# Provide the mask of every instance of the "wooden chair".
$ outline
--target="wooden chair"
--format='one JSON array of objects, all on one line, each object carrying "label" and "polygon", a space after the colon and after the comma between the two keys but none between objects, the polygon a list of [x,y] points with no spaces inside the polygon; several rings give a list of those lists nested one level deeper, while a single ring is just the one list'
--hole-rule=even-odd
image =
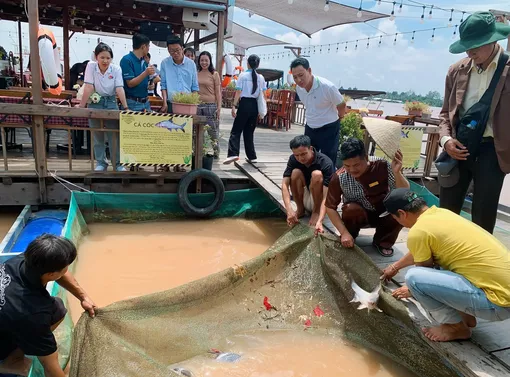
[{"label": "wooden chair", "polygon": [[268,124],[271,128],[276,120],[275,128],[283,127],[284,124],[287,132],[291,127],[291,121],[292,109],[295,98],[295,92],[288,90],[280,90],[277,102],[272,108],[269,114],[269,120]]}]

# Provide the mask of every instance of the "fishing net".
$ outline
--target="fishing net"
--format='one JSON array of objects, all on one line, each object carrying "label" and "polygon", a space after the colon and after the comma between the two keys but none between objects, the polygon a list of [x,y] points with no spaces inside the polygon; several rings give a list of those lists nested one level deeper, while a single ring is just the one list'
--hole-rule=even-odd
[{"label": "fishing net", "polygon": [[[82,192],[73,192],[71,197],[68,214],[62,235],[71,240],[79,247],[79,243],[82,237],[88,233],[88,228],[87,224],[95,222],[115,222],[132,223],[137,222],[175,220],[186,216],[180,207],[177,194],[125,194]],[[220,209],[210,217],[230,217],[254,219],[264,217],[281,216],[281,212],[269,198],[259,189],[250,189],[225,192],[225,201]],[[70,314],[67,314],[64,320],[54,332],[58,344],[59,360],[60,365],[65,368],[70,359],[73,324]],[[68,308],[67,299],[75,300],[74,296],[69,298],[69,293],[55,283],[50,283],[48,287],[50,294],[61,298]],[[190,199],[193,204],[199,206],[205,206],[212,202],[214,193],[207,193],[203,194],[190,194]],[[44,370],[37,358],[32,358],[33,362],[29,377],[44,377]],[[74,274],[76,263],[70,265],[70,271]]]},{"label": "fishing net", "polygon": [[[72,344],[70,377],[95,377],[174,376],[171,366],[196,356],[205,354],[229,336],[254,330],[276,330],[281,329],[316,332],[325,331],[332,336],[338,336],[383,354],[421,376],[440,377],[458,375],[424,340],[407,314],[407,309],[387,292],[382,291],[379,306],[384,312],[357,310],[357,304],[349,303],[353,296],[351,285],[352,278],[365,290],[370,291],[379,284],[380,271],[360,248],[345,249],[331,236],[314,237],[312,230],[305,225],[297,225],[284,234],[262,255],[237,266],[170,290],[118,302],[98,310],[95,319],[83,314],[75,327]],[[78,193],[73,195],[69,219],[68,236],[79,244],[80,237],[87,232],[87,221],[120,221],[157,220],[180,217],[176,197],[169,195],[123,195]],[[226,203],[216,216],[233,216],[258,217],[279,214],[277,207],[260,190],[245,190],[240,192],[227,193]],[[266,310],[263,304],[266,297],[276,310]],[[318,306],[325,313],[318,317],[313,310]],[[305,317],[310,321],[305,328]]]}]

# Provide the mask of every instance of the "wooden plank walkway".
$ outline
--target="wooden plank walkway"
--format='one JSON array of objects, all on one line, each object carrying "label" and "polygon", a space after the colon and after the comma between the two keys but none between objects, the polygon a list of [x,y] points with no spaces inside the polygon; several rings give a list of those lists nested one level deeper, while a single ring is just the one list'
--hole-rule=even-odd
[{"label": "wooden plank walkway", "polygon": [[[479,320],[479,325],[475,328],[471,341],[465,341],[442,343],[432,342],[424,338],[429,344],[465,376],[476,377],[508,377],[510,373],[510,341],[508,336],[510,328],[510,321],[489,323]],[[251,164],[243,161],[235,162],[237,167],[251,179],[285,212],[281,191],[281,171],[278,175],[277,168],[273,167],[272,171],[268,171],[266,163]],[[359,236],[356,240],[356,244],[367,253],[378,267],[382,269],[404,256],[408,251],[406,243],[408,232],[407,228],[402,230],[395,246],[395,254],[390,258],[383,257],[372,247],[372,239],[375,229],[362,229]],[[418,327],[430,326],[430,322],[421,307],[416,300],[404,300],[411,316]],[[394,289],[399,285],[403,285],[405,274],[407,269],[403,269],[394,279],[394,284],[389,285],[389,289]],[[339,234],[327,217],[324,225],[325,229],[334,234]],[[301,220],[306,223],[307,219]]]}]

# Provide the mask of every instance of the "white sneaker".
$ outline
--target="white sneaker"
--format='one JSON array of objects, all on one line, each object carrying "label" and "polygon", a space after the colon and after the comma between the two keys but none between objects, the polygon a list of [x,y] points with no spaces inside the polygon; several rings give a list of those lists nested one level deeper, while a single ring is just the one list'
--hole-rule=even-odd
[{"label": "white sneaker", "polygon": [[246,161],[250,163],[255,164],[257,163],[257,159],[249,160],[251,159],[246,158]]},{"label": "white sneaker", "polygon": [[240,159],[239,156],[230,156],[232,157],[227,157],[223,162],[223,164],[231,164],[231,163],[239,160]]},{"label": "white sneaker", "polygon": [[96,165],[95,169],[93,170],[97,172],[103,171],[106,171],[107,170],[107,166],[101,165]]},{"label": "white sneaker", "polygon": [[129,171],[123,166],[117,166],[116,171],[119,172],[124,172]]}]

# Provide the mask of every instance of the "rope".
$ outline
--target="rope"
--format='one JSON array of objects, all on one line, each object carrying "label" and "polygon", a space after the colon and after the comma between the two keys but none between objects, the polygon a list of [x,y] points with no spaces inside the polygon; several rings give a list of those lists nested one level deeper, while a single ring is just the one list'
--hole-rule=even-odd
[{"label": "rope", "polygon": [[65,184],[71,185],[70,186],[78,188],[80,191],[84,191],[90,193],[92,193],[92,191],[86,189],[73,183],[66,180],[62,178],[57,176],[56,171],[53,173],[50,171],[48,171],[49,176],[53,178],[70,192],[75,191],[71,189]]}]

